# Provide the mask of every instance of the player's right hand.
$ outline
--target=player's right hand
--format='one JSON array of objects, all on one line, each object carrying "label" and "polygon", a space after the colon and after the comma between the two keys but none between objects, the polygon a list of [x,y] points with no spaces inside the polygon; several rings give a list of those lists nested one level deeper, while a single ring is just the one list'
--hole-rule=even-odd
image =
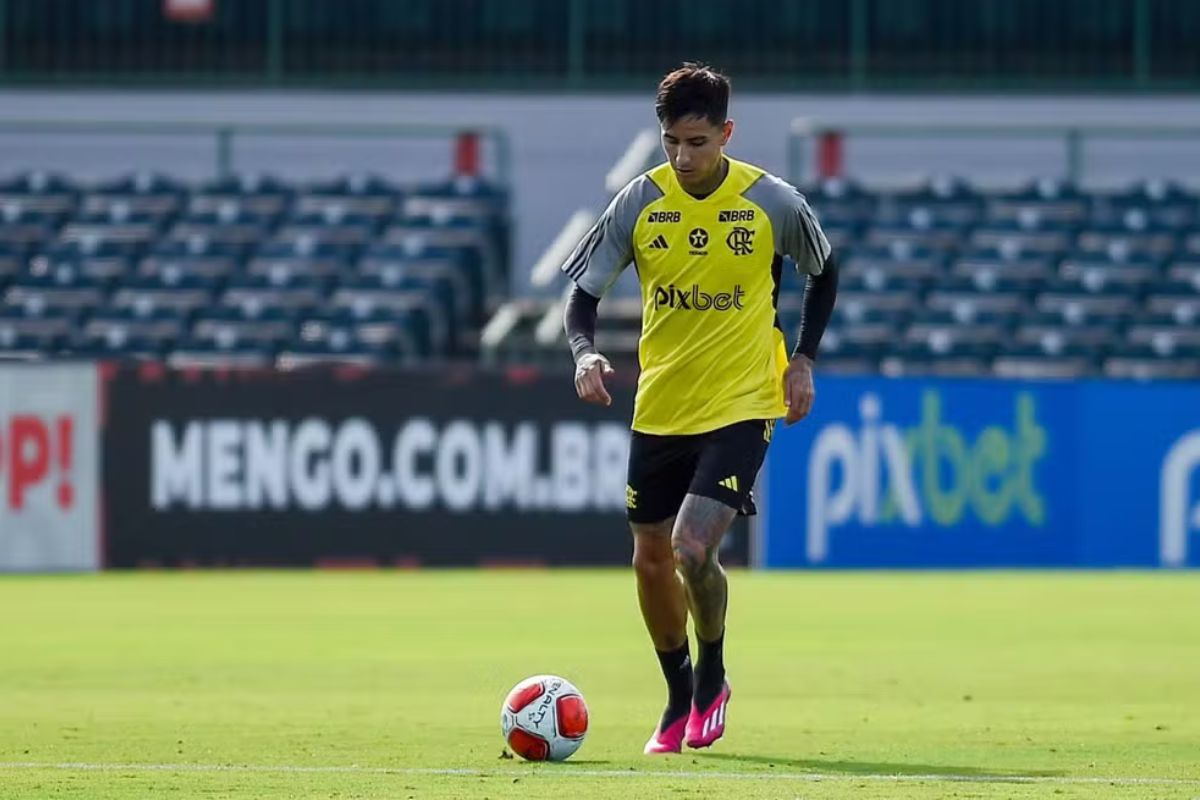
[{"label": "player's right hand", "polygon": [[608,360],[598,353],[589,353],[581,356],[576,364],[574,381],[578,396],[586,402],[607,406],[611,405],[612,400],[604,385],[604,377],[614,374],[614,370]]}]

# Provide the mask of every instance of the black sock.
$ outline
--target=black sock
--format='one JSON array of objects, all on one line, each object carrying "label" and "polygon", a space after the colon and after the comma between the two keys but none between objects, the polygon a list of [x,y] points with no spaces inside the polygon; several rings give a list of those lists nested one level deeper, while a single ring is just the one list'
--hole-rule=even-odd
[{"label": "black sock", "polygon": [[664,677],[668,686],[668,704],[660,722],[660,729],[664,729],[689,713],[693,690],[693,671],[687,638],[678,649],[670,651],[656,651]]},{"label": "black sock", "polygon": [[708,708],[722,690],[725,679],[725,671],[723,661],[723,649],[724,631],[721,636],[713,642],[698,641],[700,648],[700,657],[696,669],[695,692],[696,707],[702,711]]}]

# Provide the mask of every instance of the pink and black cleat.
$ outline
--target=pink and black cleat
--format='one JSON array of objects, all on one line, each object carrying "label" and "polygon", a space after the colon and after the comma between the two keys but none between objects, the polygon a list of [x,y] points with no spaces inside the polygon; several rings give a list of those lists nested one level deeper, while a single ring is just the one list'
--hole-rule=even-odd
[{"label": "pink and black cleat", "polygon": [[686,745],[692,749],[707,748],[724,735],[727,708],[731,695],[731,690],[727,681],[718,695],[703,713],[693,704],[686,726]]},{"label": "pink and black cleat", "polygon": [[681,752],[686,727],[689,717],[684,716],[664,729],[657,729],[645,746],[644,751],[646,755],[677,753]]}]

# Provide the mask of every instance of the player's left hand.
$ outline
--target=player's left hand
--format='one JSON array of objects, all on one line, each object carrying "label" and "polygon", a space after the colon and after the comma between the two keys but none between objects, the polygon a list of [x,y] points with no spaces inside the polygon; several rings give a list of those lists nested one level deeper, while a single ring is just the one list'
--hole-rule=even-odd
[{"label": "player's left hand", "polygon": [[815,398],[815,392],[812,373],[812,360],[804,355],[796,355],[790,362],[783,376],[784,399],[788,409],[785,419],[785,424],[790,425],[803,419],[810,411]]}]

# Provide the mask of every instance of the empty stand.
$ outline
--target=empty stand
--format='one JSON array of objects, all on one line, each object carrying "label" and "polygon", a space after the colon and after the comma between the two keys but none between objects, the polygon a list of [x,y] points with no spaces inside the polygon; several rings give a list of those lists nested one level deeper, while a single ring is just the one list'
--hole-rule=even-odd
[{"label": "empty stand", "polygon": [[508,197],[504,191],[471,177],[420,185],[398,185],[374,176],[356,174],[300,186],[254,173],[196,185],[153,173],[138,173],[92,185],[47,172],[31,172],[0,181],[0,358],[161,359],[175,365],[294,366],[329,361],[375,364],[402,363],[472,354],[483,317],[508,289]]}]

